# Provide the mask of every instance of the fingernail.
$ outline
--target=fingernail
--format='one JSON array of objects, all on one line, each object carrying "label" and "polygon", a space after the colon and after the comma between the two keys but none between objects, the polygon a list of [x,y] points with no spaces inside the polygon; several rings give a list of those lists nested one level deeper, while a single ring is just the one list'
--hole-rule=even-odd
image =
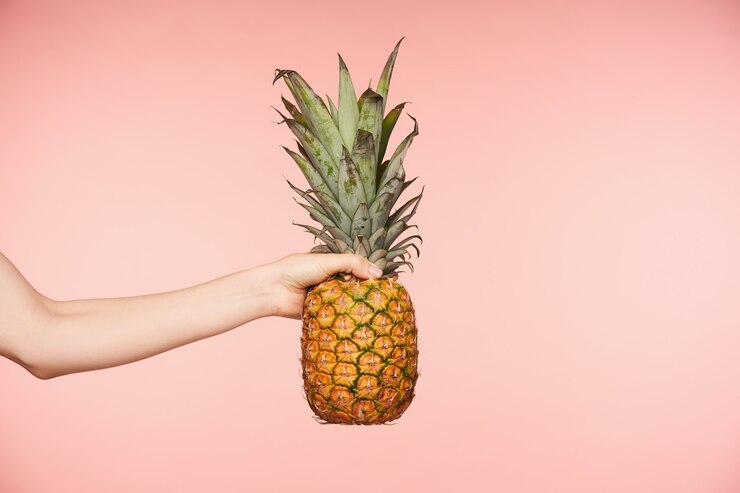
[{"label": "fingernail", "polygon": [[368,270],[371,276],[378,278],[382,276],[383,272],[380,268],[372,264],[371,264]]}]

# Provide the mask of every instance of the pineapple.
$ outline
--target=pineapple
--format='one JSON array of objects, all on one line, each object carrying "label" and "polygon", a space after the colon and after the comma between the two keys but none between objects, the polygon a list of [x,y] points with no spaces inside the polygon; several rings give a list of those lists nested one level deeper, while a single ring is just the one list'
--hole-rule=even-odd
[{"label": "pineapple", "polygon": [[411,248],[419,255],[420,235],[401,236],[415,226],[408,224],[420,202],[423,191],[394,209],[402,193],[414,180],[406,180],[403,164],[406,153],[418,131],[416,120],[412,131],[389,158],[385,159],[386,146],[405,104],[400,104],[385,113],[389,85],[401,40],[388,58],[375,90],[368,88],[357,99],[349,71],[339,55],[339,94],[337,106],[327,95],[328,106],[296,71],[277,69],[274,81],[284,80],[297,105],[281,98],[290,117],[276,110],[297,139],[298,152],[284,148],[304,174],[310,188],[304,191],[288,182],[289,186],[306,202],[300,204],[321,227],[298,224],[322,242],[311,251],[361,254],[384,270],[380,279],[361,280],[348,274],[335,276],[309,289],[304,305],[302,339],[302,372],[307,402],[319,419],[332,423],[355,424],[380,424],[399,418],[411,403],[418,374],[417,331],[413,306],[407,290],[396,280],[399,267],[414,268],[409,260]]}]

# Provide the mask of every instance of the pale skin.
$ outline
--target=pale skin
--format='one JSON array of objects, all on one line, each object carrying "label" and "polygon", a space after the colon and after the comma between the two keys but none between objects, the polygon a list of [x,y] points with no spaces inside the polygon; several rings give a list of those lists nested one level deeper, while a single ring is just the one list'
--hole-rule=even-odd
[{"label": "pale skin", "polygon": [[362,256],[347,254],[293,254],[274,262],[228,275],[197,285],[173,291],[132,297],[61,301],[53,300],[39,293],[4,255],[0,252],[0,354],[19,364],[41,380],[68,374],[117,366],[150,357],[180,346],[223,333],[259,318],[273,316],[300,319],[307,288],[341,272],[350,273],[361,279],[381,276],[379,269]]}]

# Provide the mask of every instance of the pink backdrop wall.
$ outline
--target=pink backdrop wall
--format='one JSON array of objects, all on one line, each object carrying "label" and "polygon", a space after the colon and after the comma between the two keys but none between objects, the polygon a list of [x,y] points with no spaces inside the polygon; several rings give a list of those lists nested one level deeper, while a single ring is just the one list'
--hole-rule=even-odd
[{"label": "pink backdrop wall", "polygon": [[0,362],[0,493],[175,491],[188,492],[392,491],[730,493],[740,491],[740,6],[735,1],[489,2],[338,2],[134,1],[108,2],[1,0],[0,5],[0,248],[43,294],[59,299],[131,295],[178,288],[310,248],[312,240],[289,222],[305,218],[282,178],[301,179],[278,145],[291,141],[270,107],[287,89],[270,85],[274,67],[298,69],[320,91],[336,93],[336,50],[343,54],[359,87],[377,76],[394,41],[406,34],[390,94],[392,105],[408,99],[421,130],[406,165],[428,187],[417,219],[426,242],[415,275],[402,277],[414,297],[420,323],[421,373],[416,402],[395,426],[367,428],[319,426],[311,418],[300,389],[298,322],[266,318],[230,333],[125,367],[40,382],[6,359]]}]

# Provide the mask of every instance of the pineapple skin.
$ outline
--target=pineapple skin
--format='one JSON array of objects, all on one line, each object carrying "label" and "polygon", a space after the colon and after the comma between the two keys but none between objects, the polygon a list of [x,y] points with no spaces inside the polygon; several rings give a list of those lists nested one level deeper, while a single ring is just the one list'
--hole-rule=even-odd
[{"label": "pineapple skin", "polygon": [[390,278],[361,280],[351,275],[339,275],[331,278],[313,287],[308,291],[304,306],[301,343],[302,351],[302,371],[305,394],[309,405],[319,419],[329,423],[368,425],[385,423],[399,418],[411,403],[418,374],[418,344],[414,310],[409,294],[402,284]]}]

